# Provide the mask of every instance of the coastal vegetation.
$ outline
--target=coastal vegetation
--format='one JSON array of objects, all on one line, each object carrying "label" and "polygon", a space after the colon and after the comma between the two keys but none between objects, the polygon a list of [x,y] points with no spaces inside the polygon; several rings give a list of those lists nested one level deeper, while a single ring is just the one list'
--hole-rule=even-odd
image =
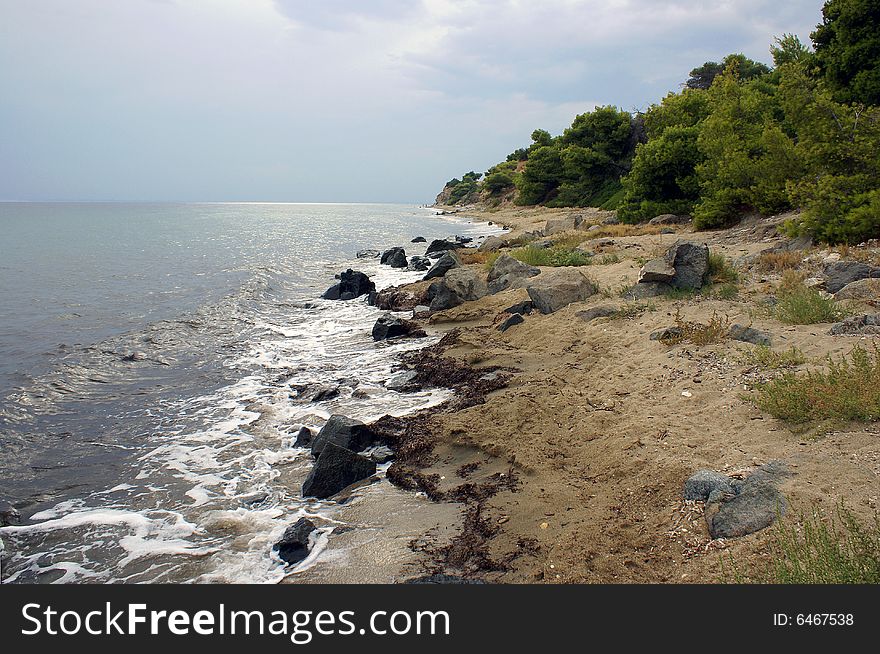
[{"label": "coastal vegetation", "polygon": [[518,149],[487,171],[484,182],[476,172],[450,181],[439,199],[447,205],[485,200],[492,207],[506,199],[518,205],[613,208],[622,222],[640,223],[662,214],[690,214],[697,229],[723,228],[749,212],[768,215],[798,208],[802,211],[783,226],[788,235],[806,235],[829,244],[856,243],[880,236],[880,78],[880,15],[868,0],[830,0],[823,6],[823,21],[811,35],[811,47],[789,33],[777,38],[771,49],[773,68],[734,52],[719,62],[709,61],[693,69],[680,92],[671,93],[645,111],[632,113],[606,105],[577,116],[558,137],[536,128],[530,146]]},{"label": "coastal vegetation", "polygon": [[872,351],[856,346],[848,355],[837,359],[831,358],[827,359],[827,371],[810,371],[802,374],[788,373],[763,385],[758,392],[757,403],[760,408],[776,417],[795,424],[818,420],[861,421],[868,422],[880,419],[880,349],[875,345]]}]

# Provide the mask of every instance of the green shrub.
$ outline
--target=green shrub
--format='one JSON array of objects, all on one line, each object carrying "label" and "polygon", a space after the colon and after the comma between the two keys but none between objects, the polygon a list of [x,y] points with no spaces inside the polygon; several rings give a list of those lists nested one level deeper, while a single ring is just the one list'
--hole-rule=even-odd
[{"label": "green shrub", "polygon": [[801,516],[800,525],[786,526],[780,522],[777,526],[773,545],[774,559],[771,582],[793,584],[880,584],[880,518],[875,512],[873,522],[864,524],[849,510],[841,504],[837,512],[837,521],[824,519],[816,510],[810,517]]},{"label": "green shrub", "polygon": [[510,251],[511,256],[529,265],[554,267],[567,266],[583,266],[592,264],[591,258],[587,253],[573,249],[564,247],[540,248],[532,246],[527,246]]},{"label": "green shrub", "polygon": [[801,350],[793,346],[787,350],[779,352],[773,350],[768,346],[760,345],[755,348],[743,351],[740,357],[740,362],[746,365],[753,365],[765,369],[772,369],[772,370],[795,367],[801,365],[806,362],[806,358]]},{"label": "green shrub", "polygon": [[709,279],[712,283],[721,284],[734,283],[739,280],[739,275],[728,258],[719,253],[710,253],[708,261],[708,270],[707,274]]},{"label": "green shrub", "polygon": [[795,424],[824,419],[870,422],[880,418],[880,353],[876,345],[872,354],[858,346],[852,350],[849,355],[838,360],[828,359],[828,372],[787,373],[781,377],[761,386],[758,390],[756,402],[761,409],[776,417]]},{"label": "green shrub", "polygon": [[815,289],[806,287],[801,284],[791,288],[783,288],[772,314],[779,320],[788,324],[805,325],[838,321],[847,315],[847,311],[831,298],[825,296]]}]

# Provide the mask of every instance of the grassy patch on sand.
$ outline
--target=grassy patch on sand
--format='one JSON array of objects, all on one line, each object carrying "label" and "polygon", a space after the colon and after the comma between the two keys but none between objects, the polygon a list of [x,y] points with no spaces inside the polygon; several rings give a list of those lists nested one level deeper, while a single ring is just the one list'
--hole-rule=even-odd
[{"label": "grassy patch on sand", "polygon": [[875,345],[872,353],[857,346],[848,355],[836,360],[829,357],[827,372],[812,371],[800,374],[788,373],[779,378],[761,386],[758,390],[756,402],[761,409],[776,417],[795,424],[828,419],[834,420],[871,422],[880,418],[880,348]]},{"label": "grassy patch on sand", "polygon": [[793,346],[787,350],[780,352],[774,351],[769,347],[764,345],[760,345],[754,348],[742,351],[739,360],[745,365],[755,366],[765,369],[775,370],[795,367],[804,364],[807,359],[801,350]]},{"label": "grassy patch on sand", "polygon": [[557,246],[549,248],[542,248],[531,246],[521,247],[511,251],[511,256],[520,261],[529,265],[554,267],[567,266],[581,266],[590,265],[592,257],[584,252],[570,248]]},{"label": "grassy patch on sand", "polygon": [[805,325],[838,321],[848,315],[848,311],[832,298],[827,296],[815,289],[806,287],[799,275],[786,271],[779,289],[778,301],[772,312],[774,317],[784,323],[800,325]]}]

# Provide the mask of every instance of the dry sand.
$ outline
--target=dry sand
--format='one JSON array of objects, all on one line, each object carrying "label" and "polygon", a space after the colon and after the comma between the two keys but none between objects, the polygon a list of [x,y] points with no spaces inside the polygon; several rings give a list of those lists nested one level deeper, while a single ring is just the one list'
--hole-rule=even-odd
[{"label": "dry sand", "polygon": [[[502,490],[485,501],[481,517],[497,531],[486,540],[491,560],[505,562],[502,570],[446,569],[505,583],[640,582],[712,582],[720,579],[720,555],[731,555],[745,576],[767,565],[772,528],[728,541],[711,541],[701,514],[681,501],[684,480],[701,467],[730,473],[779,459],[793,472],[780,487],[792,506],[788,520],[817,506],[831,513],[841,499],[860,516],[872,515],[880,498],[880,442],[877,425],[798,432],[758,410],[749,395],[756,382],[770,374],[741,361],[741,353],[755,346],[733,341],[702,347],[686,344],[668,346],[648,339],[651,331],[672,325],[677,311],[684,319],[705,322],[714,314],[770,332],[776,351],[798,346],[814,365],[828,355],[840,355],[873,339],[828,336],[829,325],[789,326],[756,312],[755,299],[773,288],[779,276],[746,271],[738,298],[726,301],[702,297],[687,300],[651,299],[644,310],[626,318],[602,318],[586,323],[575,314],[596,305],[625,305],[615,290],[635,282],[641,264],[681,237],[707,243],[733,260],[756,253],[780,241],[770,220],[753,219],[730,231],[692,233],[686,227],[673,234],[618,237],[606,250],[618,254],[620,262],[585,269],[606,292],[548,315],[533,314],[503,334],[496,329],[500,310],[528,297],[524,290],[507,291],[433,316],[429,325],[441,330],[461,328],[458,342],[445,353],[477,367],[502,366],[517,369],[508,387],[491,393],[483,404],[436,416],[438,445],[426,474],[443,476],[442,487],[451,487],[485,471],[512,467],[518,483],[516,491]],[[508,209],[495,213],[474,213],[474,218],[506,224],[516,233],[541,228],[548,217],[568,214],[573,210]],[[603,214],[580,212],[596,222]]]}]

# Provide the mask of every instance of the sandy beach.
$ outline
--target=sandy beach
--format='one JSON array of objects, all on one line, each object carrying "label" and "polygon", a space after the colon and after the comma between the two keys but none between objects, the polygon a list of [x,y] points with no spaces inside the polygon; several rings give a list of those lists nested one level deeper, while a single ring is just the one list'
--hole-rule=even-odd
[{"label": "sandy beach", "polygon": [[[783,217],[746,219],[737,227],[715,232],[693,232],[686,224],[630,237],[634,230],[621,224],[589,229],[606,215],[596,210],[505,209],[493,212],[466,212],[474,220],[490,220],[511,228],[507,240],[543,228],[547,220],[579,213],[585,248],[604,239],[595,251],[608,257],[583,269],[601,292],[547,315],[535,312],[502,334],[498,328],[505,308],[530,298],[524,289],[508,290],[431,315],[426,326],[448,333],[434,354],[475,370],[508,370],[509,380],[477,401],[422,417],[418,430],[431,444],[417,455],[394,464],[437,500],[461,499],[462,530],[452,543],[423,544],[420,550],[428,570],[498,583],[686,583],[731,580],[720,562],[733,563],[741,580],[758,580],[771,560],[772,527],[739,538],[711,539],[701,503],[683,501],[683,484],[693,472],[704,468],[742,479],[769,462],[781,462],[786,471],[779,489],[790,505],[785,521],[817,509],[832,515],[841,501],[859,517],[872,516],[880,496],[880,449],[874,424],[816,425],[796,429],[761,411],[754,402],[754,386],[783,372],[763,368],[747,355],[756,346],[731,339],[701,347],[687,342],[672,345],[649,339],[652,332],[674,325],[676,318],[705,323],[714,316],[770,334],[774,352],[797,347],[807,359],[797,370],[821,368],[826,357],[846,355],[856,345],[871,348],[876,336],[830,336],[828,324],[786,325],[759,311],[759,300],[778,286],[780,273],[756,271],[753,263],[757,254],[785,241],[774,228]],[[625,301],[618,290],[634,284],[644,262],[658,256],[680,238],[704,244],[728,258],[739,272],[739,293],[725,300],[710,292],[679,298],[661,296],[639,301]],[[832,252],[813,248],[802,253],[807,274]],[[617,308],[618,314],[586,321],[582,312],[598,306]],[[570,231],[551,238],[572,237]]]}]

